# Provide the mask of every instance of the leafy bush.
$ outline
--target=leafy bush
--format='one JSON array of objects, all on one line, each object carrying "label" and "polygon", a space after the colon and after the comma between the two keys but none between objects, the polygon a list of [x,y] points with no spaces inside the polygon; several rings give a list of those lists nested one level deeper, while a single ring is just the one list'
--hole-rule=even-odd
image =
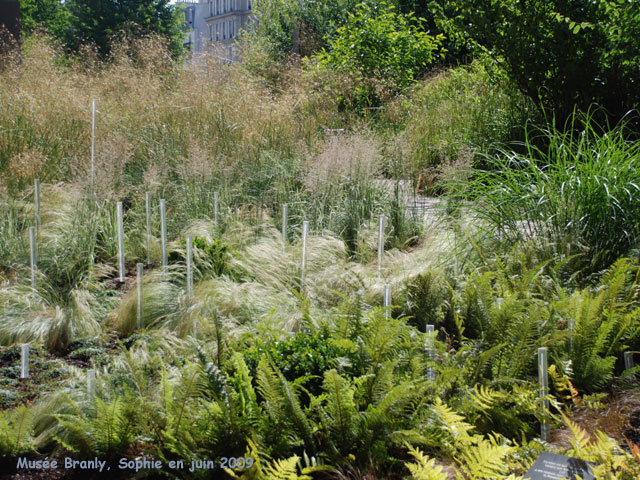
[{"label": "leafy bush", "polygon": [[421,27],[422,20],[417,20],[411,15],[404,15],[396,12],[395,7],[384,2],[358,4],[355,13],[350,13],[347,23],[338,29],[335,39],[329,41],[329,48],[319,53],[316,58],[320,69],[331,69],[348,74],[356,79],[356,101],[354,107],[374,106],[379,104],[379,99],[370,80],[375,78],[385,83],[386,88],[395,91],[409,86],[418,74],[428,69],[436,59],[442,43],[443,36],[431,37]]},{"label": "leafy bush", "polygon": [[335,367],[336,361],[340,358],[346,359],[349,365],[344,369],[352,375],[361,368],[359,357],[349,349],[337,345],[332,339],[321,333],[298,333],[290,339],[281,341],[259,341],[244,353],[244,358],[251,371],[255,372],[260,359],[265,355],[277,366],[287,380],[293,381],[302,377],[308,379],[307,387],[311,393],[318,394],[321,390],[323,373]]}]

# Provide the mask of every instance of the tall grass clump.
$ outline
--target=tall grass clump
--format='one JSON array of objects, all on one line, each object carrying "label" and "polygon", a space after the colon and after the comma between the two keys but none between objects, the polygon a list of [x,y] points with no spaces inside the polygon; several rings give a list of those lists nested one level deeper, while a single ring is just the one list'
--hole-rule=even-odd
[{"label": "tall grass clump", "polygon": [[[472,164],[480,159],[478,152],[485,152],[518,138],[522,138],[522,127],[531,115],[531,107],[503,76],[496,72],[486,59],[477,59],[471,64],[444,71],[427,79],[414,88],[400,105],[406,105],[405,130],[396,137],[396,144],[404,163],[402,169],[414,178],[419,178],[418,188],[436,193],[441,183],[446,182],[452,166]],[[394,115],[394,108],[390,108],[386,115]]]},{"label": "tall grass clump", "polygon": [[623,126],[603,130],[587,115],[582,121],[583,128],[579,130],[571,127],[563,130],[553,126],[539,131],[541,137],[534,140],[531,129],[527,133],[526,153],[504,152],[487,160],[490,170],[477,172],[470,183],[458,183],[456,189],[457,196],[476,199],[471,208],[484,225],[484,231],[494,237],[511,244],[526,238],[553,259],[570,259],[574,268],[583,269],[585,274],[601,271],[637,246],[640,233],[638,218],[640,209],[640,144],[625,140]]}]

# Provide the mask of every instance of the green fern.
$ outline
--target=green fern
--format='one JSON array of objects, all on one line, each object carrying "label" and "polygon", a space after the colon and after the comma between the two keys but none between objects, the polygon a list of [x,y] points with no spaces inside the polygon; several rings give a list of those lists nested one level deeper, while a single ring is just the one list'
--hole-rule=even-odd
[{"label": "green fern", "polygon": [[418,449],[408,446],[409,452],[414,458],[416,462],[410,463],[405,463],[405,465],[412,475],[412,480],[447,480],[449,477],[447,473],[443,471],[443,467],[436,465],[435,459],[430,459]]},{"label": "green fern", "polygon": [[22,405],[12,410],[4,411],[0,416],[0,456],[13,456],[34,450],[34,443],[33,432],[34,428],[33,421],[33,412],[29,407]]}]

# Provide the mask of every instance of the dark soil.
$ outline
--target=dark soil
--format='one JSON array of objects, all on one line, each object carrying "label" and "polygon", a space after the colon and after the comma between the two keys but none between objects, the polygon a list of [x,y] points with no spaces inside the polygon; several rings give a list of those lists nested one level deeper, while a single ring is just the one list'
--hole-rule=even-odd
[{"label": "dark soil", "polygon": [[637,445],[640,445],[640,410],[638,410],[629,417],[629,421],[628,426],[624,431],[624,435],[628,440]]}]

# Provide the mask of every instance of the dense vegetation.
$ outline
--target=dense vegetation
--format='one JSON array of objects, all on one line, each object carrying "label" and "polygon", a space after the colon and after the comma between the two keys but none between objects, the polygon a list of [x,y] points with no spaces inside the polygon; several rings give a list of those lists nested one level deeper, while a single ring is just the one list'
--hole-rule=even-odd
[{"label": "dense vegetation", "polygon": [[[2,464],[15,470],[17,455],[31,459],[100,458],[112,463],[145,455],[161,461],[166,474],[183,478],[306,479],[520,479],[543,450],[594,461],[596,478],[630,480],[640,476],[639,430],[630,422],[640,409],[636,367],[627,368],[624,355],[640,350],[639,155],[634,120],[615,125],[623,110],[606,105],[607,90],[582,91],[568,99],[555,64],[516,66],[518,24],[542,16],[534,1],[527,15],[515,15],[516,2],[491,2],[515,18],[505,31],[476,23],[466,2],[432,4],[435,14],[423,20],[410,13],[423,5],[368,2],[363,6],[335,0],[312,3],[265,1],[255,4],[262,22],[244,37],[243,63],[222,66],[213,54],[176,64],[166,38],[131,34],[108,45],[110,56],[69,57],[65,45],[33,34],[23,43],[21,59],[4,58],[0,79],[0,451]],[[575,42],[596,42],[616,21],[635,26],[632,6],[601,1],[609,16],[597,27],[574,11],[544,12],[544,38],[555,46],[567,28]],[[248,458],[221,471],[187,470],[193,459]],[[97,98],[95,184],[90,185],[91,99]],[[539,392],[537,354],[540,347],[548,348],[549,393]],[[119,281],[117,201],[123,204],[125,279]],[[624,108],[634,108],[634,64],[616,80],[625,93]],[[31,344],[31,378],[20,379],[20,343]],[[160,199],[166,200],[167,266],[162,265]],[[530,69],[540,97],[516,77],[522,68]],[[29,227],[36,227],[35,270],[30,269]],[[296,28],[304,61],[289,58]],[[437,195],[432,209],[413,205],[421,194]],[[381,263],[377,255],[379,215],[384,215]],[[541,424],[551,425],[551,437],[541,438]],[[136,280],[136,263],[144,264],[144,278]],[[303,247],[303,221],[309,221],[309,235]],[[150,199],[149,235],[146,214],[146,193]],[[40,179],[37,211],[34,179]],[[190,250],[193,276],[186,272]]]}]

